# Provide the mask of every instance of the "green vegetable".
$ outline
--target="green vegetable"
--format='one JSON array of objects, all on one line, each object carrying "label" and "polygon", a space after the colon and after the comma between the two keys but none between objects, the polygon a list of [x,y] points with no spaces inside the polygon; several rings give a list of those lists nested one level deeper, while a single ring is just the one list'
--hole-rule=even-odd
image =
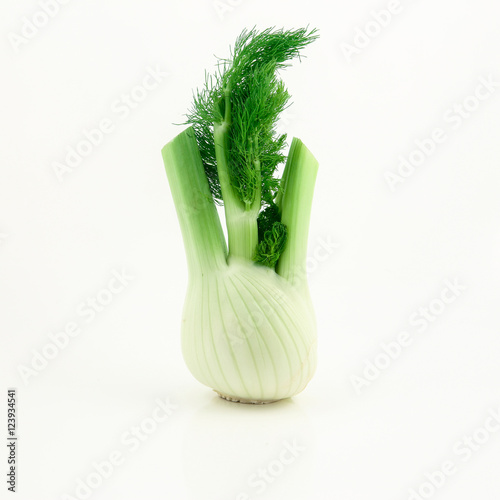
[{"label": "green vegetable", "polygon": [[[195,93],[193,106],[187,114],[186,129],[163,147],[162,154],[183,237],[188,264],[189,280],[182,321],[182,349],[187,366],[197,379],[227,399],[244,402],[265,403],[293,396],[304,389],[315,371],[317,339],[315,319],[305,274],[308,228],[318,163],[301,141],[293,137],[287,159],[283,152],[286,145],[286,135],[277,135],[276,126],[280,114],[289,104],[290,96],[277,74],[310,43],[317,38],[316,30],[299,29],[290,31],[269,29],[259,32],[254,29],[241,33],[236,41],[230,59],[220,59],[215,74],[207,76],[204,87]],[[223,203],[227,228],[228,248],[215,205]],[[286,161],[281,180],[276,174],[277,167]]]}]

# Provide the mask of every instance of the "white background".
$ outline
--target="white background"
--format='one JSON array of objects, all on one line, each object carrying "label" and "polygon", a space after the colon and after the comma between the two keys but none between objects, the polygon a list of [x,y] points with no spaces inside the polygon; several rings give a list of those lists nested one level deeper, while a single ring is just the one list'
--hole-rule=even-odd
[{"label": "white background", "polygon": [[[406,500],[414,489],[421,498],[490,500],[500,497],[500,433],[490,414],[500,411],[499,237],[500,193],[500,86],[479,90],[481,102],[473,97],[482,78],[500,83],[498,5],[494,0],[403,0],[384,28],[372,23],[374,14],[388,8],[388,1],[329,2],[213,1],[69,1],[40,28],[23,27],[42,10],[37,1],[3,0],[0,13],[1,95],[0,206],[1,436],[6,436],[6,388],[18,389],[18,500],[77,498],[76,487],[115,451],[123,461],[90,495],[96,499],[234,499]],[[307,57],[282,74],[295,102],[280,125],[303,140],[320,162],[310,230],[309,282],[319,325],[319,361],[317,373],[304,392],[290,400],[266,406],[237,405],[219,399],[190,375],[181,356],[179,327],[187,274],[182,241],[159,149],[178,132],[194,88],[202,84],[205,70],[213,70],[214,55],[224,57],[243,27],[319,27],[321,38],[306,50]],[[53,167],[104,118],[114,127],[78,166],[58,178]],[[392,190],[385,176],[417,148],[415,141],[429,138],[440,127],[447,138]],[[35,375],[22,378],[19,369],[26,366],[72,321],[81,331]],[[133,452],[122,436],[154,416],[157,399],[169,399],[177,408]],[[94,317],[80,315],[78,307],[107,287],[114,271],[130,275],[128,286]],[[150,68],[169,74],[131,110],[118,112],[116,102],[140,84]],[[405,331],[412,341],[390,360],[382,349]],[[447,279],[464,288],[452,303],[439,302]],[[291,464],[278,465],[286,442],[299,450]],[[440,469],[446,460],[454,465],[451,476],[433,475],[437,488],[424,476]],[[0,458],[2,478],[7,469],[7,447],[2,442]],[[254,483],[260,469],[269,470],[271,482]],[[334,242],[327,257],[313,258],[326,242]],[[420,307],[438,311],[428,320],[422,319]],[[456,118],[463,103],[471,109],[466,118]],[[10,498],[3,478],[0,497]],[[346,57],[347,43],[357,51]],[[31,36],[19,43],[24,28]]]}]

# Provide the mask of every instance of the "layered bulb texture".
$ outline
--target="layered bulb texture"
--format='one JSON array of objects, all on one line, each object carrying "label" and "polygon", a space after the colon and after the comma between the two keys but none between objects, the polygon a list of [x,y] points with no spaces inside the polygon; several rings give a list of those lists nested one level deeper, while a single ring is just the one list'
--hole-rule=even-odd
[{"label": "layered bulb texture", "polygon": [[182,323],[182,345],[184,358],[192,374],[201,382],[214,389],[224,398],[236,401],[257,403],[268,402],[290,397],[302,391],[313,375],[316,365],[316,333],[314,317],[310,300],[283,278],[270,269],[243,261],[230,262],[226,267],[193,280],[188,289]]}]

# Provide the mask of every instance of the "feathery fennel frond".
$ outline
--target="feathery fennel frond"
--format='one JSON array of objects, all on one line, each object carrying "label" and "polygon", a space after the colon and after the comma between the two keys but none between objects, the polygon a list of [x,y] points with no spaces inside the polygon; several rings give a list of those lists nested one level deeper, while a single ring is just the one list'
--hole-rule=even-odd
[{"label": "feathery fennel frond", "polygon": [[[228,59],[219,59],[215,73],[205,76],[205,85],[194,94],[192,107],[186,116],[186,123],[193,126],[210,190],[216,202],[226,204],[226,210],[233,211],[239,206],[244,211],[258,212],[274,203],[280,181],[275,175],[277,167],[285,161],[286,134],[277,134],[276,125],[280,115],[289,105],[290,95],[278,75],[279,71],[289,65],[291,60],[301,55],[301,50],[317,38],[316,29],[277,30],[270,27],[260,32],[255,29],[244,30],[237,39]],[[265,233],[260,232],[258,241],[253,242],[254,230],[250,228],[246,238],[250,244],[243,250],[244,255],[253,254],[256,261],[272,267],[277,261],[286,241],[286,227],[282,224],[279,230],[272,230],[272,224]],[[217,159],[214,135],[214,126],[224,126],[227,131],[223,138],[224,173],[228,186],[221,188],[220,169]],[[236,198],[228,209],[228,196]],[[280,222],[279,215],[274,222]],[[242,241],[241,234],[236,241]],[[270,259],[271,248],[274,253]]]},{"label": "feathery fennel frond", "polygon": [[[287,158],[282,152],[286,144],[286,135],[277,135],[275,129],[280,113],[286,108],[290,97],[277,73],[292,59],[300,56],[302,49],[317,38],[317,30],[304,28],[293,30],[275,30],[269,28],[258,33],[255,29],[243,31],[237,39],[229,59],[220,59],[216,73],[206,77],[204,87],[196,92],[192,107],[187,116],[186,123],[193,126],[212,194],[217,201],[223,202],[218,179],[213,138],[213,124],[229,119],[229,174],[231,183],[244,204],[251,204],[257,191],[257,182],[260,176],[261,194],[266,203],[271,202],[279,182],[273,175],[277,166]],[[256,161],[260,161],[260,175],[256,171]],[[231,111],[226,109],[228,103]]]}]

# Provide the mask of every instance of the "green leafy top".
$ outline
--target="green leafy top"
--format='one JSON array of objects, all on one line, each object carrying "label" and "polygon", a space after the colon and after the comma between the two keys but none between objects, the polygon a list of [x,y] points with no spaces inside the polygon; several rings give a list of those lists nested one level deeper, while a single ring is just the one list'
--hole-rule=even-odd
[{"label": "green leafy top", "polygon": [[271,208],[266,217],[262,211],[259,217],[259,241],[255,251],[254,260],[270,267],[275,265],[286,243],[287,229],[280,221],[280,214],[274,202],[280,181],[275,176],[276,167],[286,159],[283,150],[286,144],[286,134],[277,135],[276,125],[281,112],[288,106],[290,97],[283,83],[278,76],[278,71],[289,65],[290,60],[301,55],[301,50],[318,37],[316,30],[304,28],[291,30],[269,28],[260,32],[254,29],[244,30],[237,39],[229,59],[219,59],[216,72],[212,75],[206,75],[204,88],[195,92],[193,105],[187,115],[187,123],[193,127],[211,192],[216,202],[224,202],[217,164],[214,132],[216,127],[222,127],[225,132],[222,148],[232,193],[244,211]]},{"label": "green leafy top", "polygon": [[223,201],[218,176],[213,135],[214,125],[226,123],[229,128],[227,151],[230,183],[241,201],[247,206],[252,205],[259,190],[263,203],[270,203],[274,197],[279,181],[273,177],[276,167],[286,159],[282,152],[286,144],[286,135],[277,135],[275,129],[280,113],[287,107],[290,97],[282,82],[277,75],[277,71],[288,66],[287,62],[296,57],[300,57],[300,51],[317,38],[316,30],[301,29],[284,31],[269,28],[260,32],[245,29],[236,40],[230,59],[219,59],[218,70],[214,75],[207,75],[203,89],[196,92],[193,105],[187,116],[187,123],[193,126],[212,194],[217,201]]}]

